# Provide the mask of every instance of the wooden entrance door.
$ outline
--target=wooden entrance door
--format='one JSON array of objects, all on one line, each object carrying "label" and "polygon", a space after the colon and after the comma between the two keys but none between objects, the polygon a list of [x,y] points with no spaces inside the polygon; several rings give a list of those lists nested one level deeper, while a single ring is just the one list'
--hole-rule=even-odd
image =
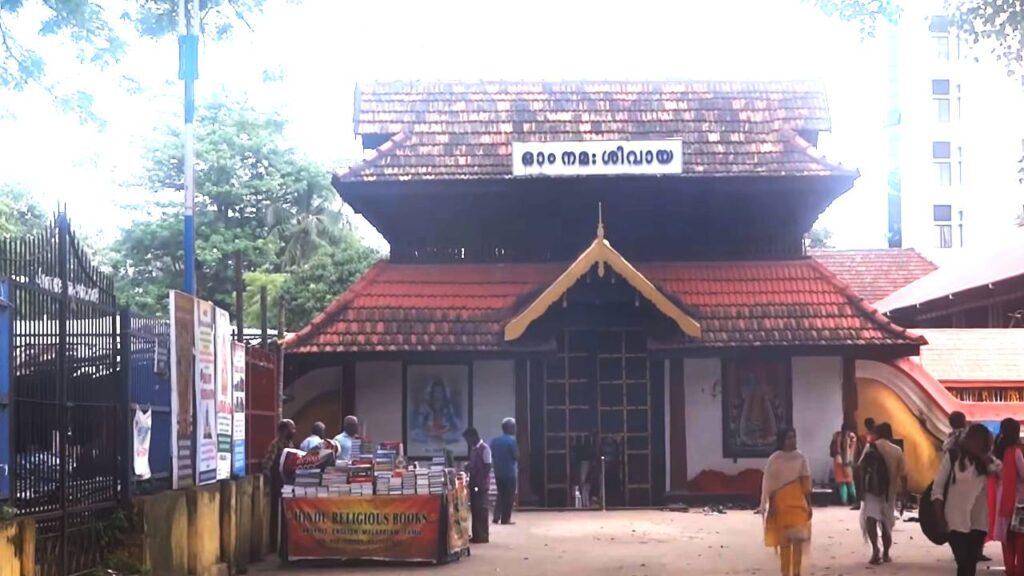
[{"label": "wooden entrance door", "polygon": [[[557,507],[573,505],[576,486],[580,483],[581,462],[592,458],[599,470],[597,457],[605,456],[605,479],[606,497],[608,506],[647,506],[652,502],[651,471],[651,401],[650,378],[645,336],[641,330],[583,330],[567,329],[560,334],[556,356],[545,363],[544,430],[545,467],[544,486],[547,506]],[[599,495],[600,476],[595,473],[594,495]]]}]

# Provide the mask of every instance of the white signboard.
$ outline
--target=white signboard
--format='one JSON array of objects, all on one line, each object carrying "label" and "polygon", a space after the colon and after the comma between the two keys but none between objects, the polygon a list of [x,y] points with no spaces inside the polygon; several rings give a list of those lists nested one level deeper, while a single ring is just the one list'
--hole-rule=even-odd
[{"label": "white signboard", "polygon": [[230,315],[227,311],[217,308],[215,314],[215,373],[217,428],[217,480],[231,478],[231,459],[233,426],[232,407],[233,398],[232,385],[232,347]]},{"label": "white signboard", "polygon": [[611,140],[607,141],[523,142],[512,142],[513,176],[575,176],[598,175],[655,175],[678,174],[682,173],[682,140]]},{"label": "white signboard", "polygon": [[246,443],[245,439],[246,425],[245,421],[246,415],[246,348],[244,344],[239,342],[232,342],[232,371],[233,393],[233,420],[232,443],[232,472],[235,477],[244,477],[246,473]]},{"label": "white signboard", "polygon": [[215,365],[215,306],[209,302],[197,300],[195,315],[195,345],[196,349],[195,378],[196,418],[195,422],[197,462],[196,473],[198,486],[217,481],[218,440],[217,433]]}]

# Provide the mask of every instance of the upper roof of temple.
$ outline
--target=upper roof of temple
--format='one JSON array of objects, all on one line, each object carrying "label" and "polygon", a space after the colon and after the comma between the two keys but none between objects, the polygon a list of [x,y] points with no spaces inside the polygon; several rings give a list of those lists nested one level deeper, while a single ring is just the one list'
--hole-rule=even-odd
[{"label": "upper roof of temple", "polygon": [[825,92],[818,83],[802,81],[748,82],[700,81],[478,82],[388,82],[357,87],[353,127],[369,153],[364,160],[335,174],[336,182],[369,181],[500,179],[513,177],[512,143],[566,142],[625,140],[681,140],[681,176],[805,176],[852,175],[856,172],[825,160],[815,147],[819,132],[831,129]]}]

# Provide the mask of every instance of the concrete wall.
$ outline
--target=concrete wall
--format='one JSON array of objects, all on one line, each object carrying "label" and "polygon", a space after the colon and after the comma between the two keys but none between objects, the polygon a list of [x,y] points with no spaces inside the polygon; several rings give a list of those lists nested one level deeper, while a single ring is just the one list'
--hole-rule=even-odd
[{"label": "concrete wall", "polygon": [[[815,483],[827,481],[830,467],[828,448],[832,433],[840,427],[842,418],[842,360],[837,357],[799,357],[792,360],[794,426],[797,430],[800,448],[809,458]],[[749,468],[762,469],[767,459],[760,458],[726,459],[723,454],[721,359],[717,358],[689,358],[684,361],[684,374],[687,459],[687,476],[691,479],[705,469],[734,474]]]},{"label": "concrete wall", "polygon": [[16,520],[0,522],[0,576],[35,576],[35,552],[36,530],[35,521],[30,518],[22,518]]},{"label": "concrete wall", "polygon": [[374,361],[370,362],[357,362],[355,369],[355,412],[363,427],[363,432],[371,441],[401,441],[403,437],[402,421],[403,391],[403,372],[401,362],[387,361]]},{"label": "concrete wall", "polygon": [[216,574],[220,561],[221,543],[221,532],[220,485],[216,483],[187,490],[188,518],[188,565],[189,573],[198,576],[204,576],[208,574]]},{"label": "concrete wall", "polygon": [[135,519],[135,525],[141,527],[141,564],[150,569],[151,573],[169,576],[183,576],[188,573],[189,531],[189,518],[186,491],[167,491],[150,496],[140,496],[133,499],[133,508]]},{"label": "concrete wall", "polygon": [[817,482],[828,481],[831,470],[831,460],[828,455],[832,435],[842,426],[843,413],[842,406],[842,359],[838,357],[796,357],[792,362],[794,426],[797,432],[799,449],[809,458],[813,479]]},{"label": "concrete wall", "polygon": [[501,434],[501,421],[505,418],[515,416],[514,376],[515,372],[514,360],[494,360],[492,361],[478,361],[473,364],[473,381],[472,385],[473,405],[473,424],[479,431],[484,439],[488,441],[492,438]]}]

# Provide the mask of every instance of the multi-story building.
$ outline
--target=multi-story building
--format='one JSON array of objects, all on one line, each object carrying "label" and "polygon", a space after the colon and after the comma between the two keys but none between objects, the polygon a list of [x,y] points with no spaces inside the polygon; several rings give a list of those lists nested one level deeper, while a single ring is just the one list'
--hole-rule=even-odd
[{"label": "multi-story building", "polygon": [[1008,76],[1005,66],[988,55],[983,47],[973,47],[957,32],[956,23],[944,14],[942,1],[906,2],[899,23],[883,32],[889,50],[887,136],[888,140],[889,246],[913,247],[937,263],[944,264],[966,248],[980,248],[990,245],[1015,226],[1024,206],[1024,187],[1020,180],[1020,161],[1024,151],[1024,88],[1020,78]]}]

